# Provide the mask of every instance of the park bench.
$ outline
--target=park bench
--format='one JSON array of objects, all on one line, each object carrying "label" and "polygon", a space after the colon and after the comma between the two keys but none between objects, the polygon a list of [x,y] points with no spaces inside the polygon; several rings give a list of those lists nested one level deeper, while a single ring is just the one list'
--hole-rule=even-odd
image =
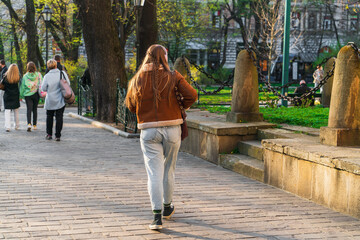
[{"label": "park bench", "polygon": [[[320,93],[316,93],[314,94],[313,94],[309,97],[306,99],[312,99],[310,105],[310,106],[314,106],[314,99],[320,97],[321,99],[322,94]],[[286,96],[294,98],[295,97],[299,97],[303,94],[293,93],[288,93],[288,95]],[[299,100],[292,101],[294,102],[292,103],[296,106],[301,106],[303,103],[301,99]],[[312,98],[313,96],[314,98]]]},{"label": "park bench", "polygon": [[[288,95],[286,96],[292,97],[292,98],[297,96],[298,97],[302,96],[299,94],[292,93],[288,93]],[[321,98],[322,96],[322,94],[321,93],[317,93],[312,95],[313,96],[316,98]]]}]

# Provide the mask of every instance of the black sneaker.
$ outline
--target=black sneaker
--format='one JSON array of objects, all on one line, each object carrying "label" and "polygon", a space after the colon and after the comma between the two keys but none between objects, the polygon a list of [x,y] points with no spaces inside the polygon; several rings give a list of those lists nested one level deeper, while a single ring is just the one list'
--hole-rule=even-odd
[{"label": "black sneaker", "polygon": [[52,136],[51,135],[47,135],[46,138],[46,140],[51,140],[52,138]]},{"label": "black sneaker", "polygon": [[175,208],[173,204],[170,204],[170,206],[164,206],[163,217],[167,219],[170,219],[171,217],[175,212]]},{"label": "black sneaker", "polygon": [[154,221],[149,225],[149,229],[154,230],[158,230],[162,229],[162,217],[161,213],[157,213],[159,214],[154,214]]},{"label": "black sneaker", "polygon": [[60,138],[56,137],[55,140],[56,141],[60,141]]}]

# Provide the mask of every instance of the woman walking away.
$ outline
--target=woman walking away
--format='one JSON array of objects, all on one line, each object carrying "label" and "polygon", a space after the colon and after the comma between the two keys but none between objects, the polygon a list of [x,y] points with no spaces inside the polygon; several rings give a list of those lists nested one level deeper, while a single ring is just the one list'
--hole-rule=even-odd
[{"label": "woman walking away", "polygon": [[14,111],[15,129],[18,130],[19,128],[19,114],[20,100],[19,87],[18,85],[20,78],[18,66],[15,64],[11,64],[8,69],[3,80],[3,83],[5,87],[4,92],[4,96],[5,116],[5,129],[8,133],[10,131],[11,123],[11,111]]},{"label": "woman walking away", "polygon": [[[42,80],[42,76],[40,72],[37,72],[37,70],[34,62],[29,62],[27,65],[27,72],[23,77],[20,88],[20,95],[21,99],[25,98],[27,109],[27,131],[30,132],[32,128],[35,130],[37,129],[37,109],[40,97],[38,92],[41,85]],[[31,124],[31,115],[33,112],[33,124]]]},{"label": "woman walking away", "polygon": [[162,45],[152,45],[148,50],[140,69],[130,81],[126,98],[126,105],[132,112],[136,112],[138,121],[138,127],[141,131],[140,141],[147,173],[148,177],[148,190],[150,197],[151,205],[154,216],[154,220],[148,227],[154,230],[162,229],[162,217],[169,219],[175,211],[172,201],[174,188],[175,168],[179,149],[181,142],[181,125],[183,121],[179,104],[176,97],[175,88],[183,97],[183,105],[185,109],[189,108],[197,99],[197,92],[186,81],[181,74],[176,71],[172,72],[169,67],[167,60],[167,51]]},{"label": "woman walking away", "polygon": [[44,108],[46,109],[46,116],[47,114],[46,123],[46,133],[47,131],[46,140],[52,140],[53,124],[54,115],[55,115],[56,121],[56,125],[55,140],[60,141],[62,126],[63,128],[63,115],[65,108],[65,104],[63,96],[61,91],[60,84],[60,79],[62,78],[66,80],[70,84],[69,78],[66,73],[57,69],[57,62],[52,59],[47,62],[47,66],[49,70],[48,74],[45,74],[44,79],[42,85],[42,91],[47,92],[45,100]]}]

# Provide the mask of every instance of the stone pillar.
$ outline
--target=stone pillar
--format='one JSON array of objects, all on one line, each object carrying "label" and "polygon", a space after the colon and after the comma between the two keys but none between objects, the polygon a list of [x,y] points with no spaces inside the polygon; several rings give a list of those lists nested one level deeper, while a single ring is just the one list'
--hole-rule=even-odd
[{"label": "stone pillar", "polygon": [[232,96],[231,112],[227,114],[227,121],[232,122],[250,122],[263,121],[263,115],[259,111],[259,104],[258,75],[257,70],[249,54],[246,50],[242,50],[237,57],[235,71],[233,87]]},{"label": "stone pillar", "polygon": [[[333,76],[329,78],[327,82],[323,87],[322,96],[322,105],[325,107],[330,107],[331,93],[332,92],[333,80],[334,76]],[[330,71],[333,67],[333,65],[336,60],[336,58],[332,58],[328,60],[324,67],[324,75]]]},{"label": "stone pillar", "polygon": [[[186,69],[184,65],[181,57],[179,58],[177,58],[174,64],[174,69],[180,73],[186,80],[189,84],[190,82],[190,75],[189,77]],[[188,67],[189,70],[191,66],[190,63],[187,58],[185,58],[185,62]]]},{"label": "stone pillar", "polygon": [[344,46],[340,51],[337,57],[331,97],[330,109],[328,127],[322,127],[320,130],[320,139],[322,143],[335,146],[360,146],[360,61],[358,55],[351,46]]}]

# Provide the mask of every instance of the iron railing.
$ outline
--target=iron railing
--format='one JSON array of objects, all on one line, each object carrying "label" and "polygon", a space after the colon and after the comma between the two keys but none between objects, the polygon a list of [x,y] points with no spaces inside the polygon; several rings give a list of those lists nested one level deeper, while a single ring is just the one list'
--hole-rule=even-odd
[{"label": "iron railing", "polygon": [[96,110],[96,106],[92,87],[87,85],[83,86],[82,82],[81,84],[81,79],[82,78],[78,77],[78,115],[82,116],[84,112],[87,116],[90,116],[95,117]]},{"label": "iron railing", "polygon": [[137,122],[137,117],[135,113],[130,112],[130,111],[125,105],[126,90],[125,88],[121,88],[119,84],[120,80],[118,79],[116,80],[117,84],[117,92],[116,111],[116,115],[115,119],[116,123],[117,126],[119,122],[120,123],[124,126],[124,131],[126,132],[130,131],[134,133],[138,133]]}]

